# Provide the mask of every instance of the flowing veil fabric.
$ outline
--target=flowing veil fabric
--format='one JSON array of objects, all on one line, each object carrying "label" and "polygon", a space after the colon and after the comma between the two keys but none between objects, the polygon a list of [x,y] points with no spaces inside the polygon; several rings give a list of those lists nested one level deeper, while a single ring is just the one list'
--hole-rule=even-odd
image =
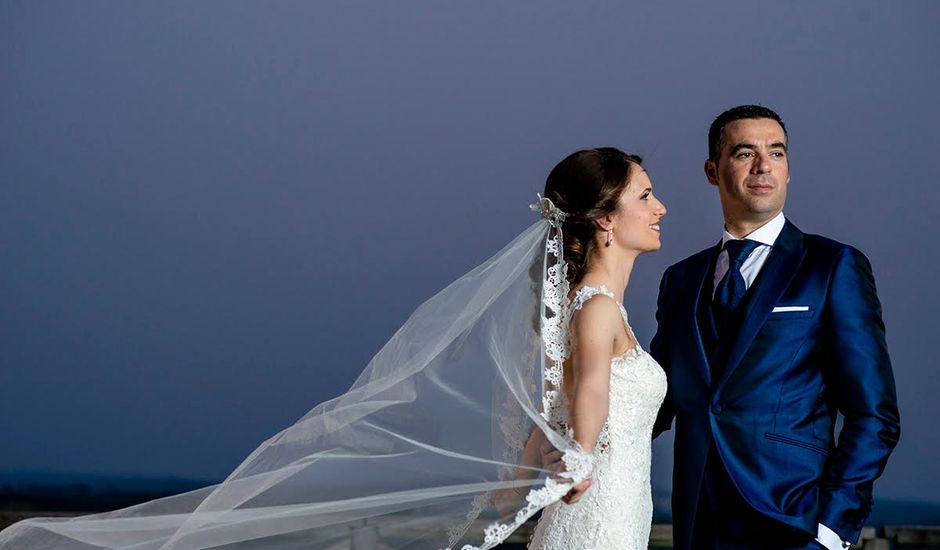
[{"label": "flowing veil fabric", "polygon": [[[262,444],[219,485],[107,513],[64,519],[39,518],[22,521],[0,532],[0,548],[47,549],[70,548],[175,549],[229,548],[380,549],[416,548],[477,550],[495,547],[537,510],[557,500],[590,474],[591,457],[581,451],[557,416],[563,404],[561,363],[567,355],[566,313],[568,288],[562,255],[561,226],[565,215],[544,198],[531,207],[543,216],[499,252],[421,305],[376,355],[347,393],[317,406],[299,420]],[[546,440],[564,453],[567,472],[556,476],[542,469],[539,448]]]}]

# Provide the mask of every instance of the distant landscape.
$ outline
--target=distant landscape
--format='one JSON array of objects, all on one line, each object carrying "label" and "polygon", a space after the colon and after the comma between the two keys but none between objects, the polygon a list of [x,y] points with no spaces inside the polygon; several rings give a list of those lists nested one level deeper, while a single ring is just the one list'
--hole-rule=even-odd
[{"label": "distant landscape", "polygon": [[[16,473],[0,473],[0,529],[23,518],[46,515],[68,516],[114,510],[150,500],[193,490],[216,483],[221,480],[201,480],[170,477],[151,477],[113,476],[86,474],[58,474],[38,472],[20,472]],[[868,525],[876,527],[889,526],[940,526],[940,503],[882,499],[876,501]],[[654,524],[671,524],[668,494],[659,493],[654,496]]]},{"label": "distant landscape", "polygon": [[122,508],[150,500],[197,489],[217,482],[209,480],[198,480],[170,477],[156,477],[150,478],[85,474],[58,474],[29,472],[25,473],[0,473],[0,510],[34,510],[68,512],[100,512]]}]

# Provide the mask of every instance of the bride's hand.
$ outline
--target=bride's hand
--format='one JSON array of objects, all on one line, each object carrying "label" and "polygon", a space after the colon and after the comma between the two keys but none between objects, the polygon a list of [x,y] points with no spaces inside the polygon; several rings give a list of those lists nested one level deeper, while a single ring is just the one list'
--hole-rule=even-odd
[{"label": "bride's hand", "polygon": [[[564,453],[556,448],[546,439],[541,444],[539,449],[543,469],[553,472],[552,479],[559,481],[567,481],[567,479],[559,475],[565,471],[565,465],[562,459]],[[567,504],[573,504],[578,502],[586,490],[592,485],[592,479],[586,479],[571,489],[561,500]]]}]

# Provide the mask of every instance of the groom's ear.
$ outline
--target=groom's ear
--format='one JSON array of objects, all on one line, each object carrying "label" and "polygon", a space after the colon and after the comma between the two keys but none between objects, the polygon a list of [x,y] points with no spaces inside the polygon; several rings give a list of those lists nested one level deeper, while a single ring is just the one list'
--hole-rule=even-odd
[{"label": "groom's ear", "polygon": [[704,165],[704,169],[707,180],[713,185],[718,186],[717,166],[716,162],[710,159],[705,161]]}]

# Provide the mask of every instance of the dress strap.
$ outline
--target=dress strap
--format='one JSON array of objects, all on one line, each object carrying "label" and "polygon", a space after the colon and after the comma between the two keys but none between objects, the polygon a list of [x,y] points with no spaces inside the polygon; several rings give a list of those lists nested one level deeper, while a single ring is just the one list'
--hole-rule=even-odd
[{"label": "dress strap", "polygon": [[617,303],[612,292],[604,286],[596,287],[587,286],[585,285],[578,289],[575,295],[572,299],[569,308],[571,314],[581,309],[586,302],[595,296],[599,295],[603,295],[613,299]]},{"label": "dress strap", "polygon": [[622,303],[617,302],[618,306],[619,306],[626,329],[630,337],[632,338],[636,345],[640,345],[635,335],[629,322],[627,313]]}]

